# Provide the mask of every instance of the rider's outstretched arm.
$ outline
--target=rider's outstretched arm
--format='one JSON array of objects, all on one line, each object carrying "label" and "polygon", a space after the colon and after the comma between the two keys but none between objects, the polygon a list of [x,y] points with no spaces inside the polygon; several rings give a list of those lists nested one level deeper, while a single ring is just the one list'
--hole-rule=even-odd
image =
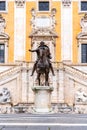
[{"label": "rider's outstretched arm", "polygon": [[30,52],[36,52],[38,50],[33,50],[29,49]]}]

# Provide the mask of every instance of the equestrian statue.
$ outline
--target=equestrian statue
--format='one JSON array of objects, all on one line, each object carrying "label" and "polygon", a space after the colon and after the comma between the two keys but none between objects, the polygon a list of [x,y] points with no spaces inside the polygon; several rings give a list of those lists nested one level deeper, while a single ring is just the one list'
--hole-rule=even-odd
[{"label": "equestrian statue", "polygon": [[49,47],[46,45],[45,44],[42,40],[40,43],[40,44],[37,49],[33,50],[28,50],[31,52],[36,52],[37,54],[37,58],[36,62],[35,62],[33,67],[31,76],[33,76],[33,75],[36,70],[37,74],[38,85],[41,85],[41,78],[40,80],[42,74],[43,75],[45,76],[45,85],[48,86],[49,86],[49,82],[48,81],[49,77],[49,73],[51,69],[53,75],[55,75],[54,72],[51,61],[50,62],[51,57],[52,59]]}]

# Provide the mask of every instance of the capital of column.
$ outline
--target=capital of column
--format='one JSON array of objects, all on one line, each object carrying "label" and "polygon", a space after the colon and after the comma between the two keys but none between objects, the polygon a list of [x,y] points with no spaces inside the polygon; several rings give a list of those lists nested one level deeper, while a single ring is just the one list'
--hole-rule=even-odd
[{"label": "capital of column", "polygon": [[15,0],[16,6],[17,7],[24,7],[25,1],[26,0]]},{"label": "capital of column", "polygon": [[71,4],[71,0],[62,0],[62,3],[64,7],[70,7]]}]

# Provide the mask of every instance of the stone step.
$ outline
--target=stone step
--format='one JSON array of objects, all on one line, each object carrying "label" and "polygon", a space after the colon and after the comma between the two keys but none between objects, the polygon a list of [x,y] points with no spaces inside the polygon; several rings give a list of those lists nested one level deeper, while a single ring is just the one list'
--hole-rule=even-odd
[{"label": "stone step", "polygon": [[60,123],[64,124],[62,123],[66,124],[68,123],[72,124],[76,123],[80,124],[84,123],[82,124],[87,124],[87,114],[83,115],[85,114],[59,114],[55,113],[57,114],[5,114],[7,115],[1,114],[0,117],[0,125],[3,124],[3,125],[6,124],[10,124],[8,125],[12,124],[16,124],[15,125],[19,123],[23,124],[27,125],[25,124],[29,125],[30,122],[31,126],[33,124],[40,124],[38,125],[42,124],[46,124],[45,125],[49,124],[49,125],[51,124]]}]

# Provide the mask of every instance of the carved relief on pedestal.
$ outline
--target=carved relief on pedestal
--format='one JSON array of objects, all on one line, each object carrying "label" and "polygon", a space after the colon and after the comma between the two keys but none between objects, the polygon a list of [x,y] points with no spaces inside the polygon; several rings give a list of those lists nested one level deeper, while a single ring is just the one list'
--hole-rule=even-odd
[{"label": "carved relief on pedestal", "polygon": [[25,1],[26,0],[15,0],[16,6],[19,7],[24,7]]},{"label": "carved relief on pedestal", "polygon": [[0,89],[0,103],[10,103],[11,101],[11,97],[10,92],[7,88],[4,88]]},{"label": "carved relief on pedestal", "polygon": [[71,4],[71,0],[62,0],[62,3],[64,7],[69,7]]}]

